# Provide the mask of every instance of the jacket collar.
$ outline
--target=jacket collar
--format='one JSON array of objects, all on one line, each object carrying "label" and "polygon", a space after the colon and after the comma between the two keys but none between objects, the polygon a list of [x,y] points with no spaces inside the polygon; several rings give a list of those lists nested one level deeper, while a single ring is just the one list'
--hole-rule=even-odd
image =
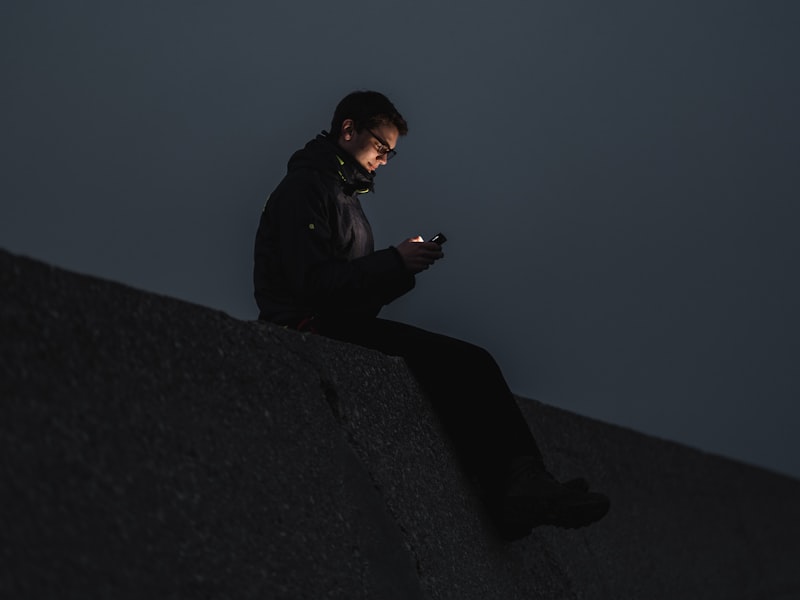
[{"label": "jacket collar", "polygon": [[347,195],[361,194],[374,190],[374,174],[369,172],[362,166],[348,153],[338,146],[335,139],[324,131],[299,150],[295,152],[289,160],[287,167],[288,171],[304,168],[311,168],[327,175],[340,182],[343,190]]},{"label": "jacket collar", "polygon": [[324,130],[316,139],[322,139],[332,147],[336,162],[336,168],[338,176],[342,183],[344,191],[349,195],[355,193],[362,194],[370,191],[374,191],[374,173],[369,172],[360,164],[347,152],[340,147],[338,145],[333,137]]}]

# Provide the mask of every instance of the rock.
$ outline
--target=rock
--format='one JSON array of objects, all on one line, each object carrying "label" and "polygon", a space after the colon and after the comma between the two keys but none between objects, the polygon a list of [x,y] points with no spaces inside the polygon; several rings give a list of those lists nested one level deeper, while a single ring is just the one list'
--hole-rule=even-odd
[{"label": "rock", "polygon": [[2,344],[0,438],[2,456],[0,597],[7,598],[172,598],[513,599],[520,598],[629,599],[798,598],[800,579],[794,569],[800,555],[800,481],[523,398],[517,398],[553,472],[565,478],[582,474],[613,500],[610,514],[602,521],[580,531],[539,528],[521,542],[505,543],[496,536],[427,403],[402,360],[352,345],[257,322],[237,320],[219,311],[58,268],[0,250]]}]

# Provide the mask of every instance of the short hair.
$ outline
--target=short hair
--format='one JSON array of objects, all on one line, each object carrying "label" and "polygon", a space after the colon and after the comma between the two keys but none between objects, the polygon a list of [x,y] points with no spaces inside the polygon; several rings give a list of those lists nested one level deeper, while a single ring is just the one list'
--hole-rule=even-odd
[{"label": "short hair", "polygon": [[348,118],[353,120],[356,131],[377,127],[381,125],[392,125],[397,128],[400,135],[406,135],[408,131],[408,126],[406,121],[393,104],[385,95],[375,91],[364,90],[351,92],[340,101],[335,109],[331,124],[330,136],[336,137],[340,135],[343,122]]}]

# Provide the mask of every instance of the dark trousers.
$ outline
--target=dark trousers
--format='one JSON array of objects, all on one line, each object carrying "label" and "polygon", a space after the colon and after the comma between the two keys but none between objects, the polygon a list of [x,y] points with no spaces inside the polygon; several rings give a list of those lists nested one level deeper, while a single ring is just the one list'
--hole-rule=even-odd
[{"label": "dark trousers", "polygon": [[471,477],[494,488],[513,457],[530,456],[542,464],[542,456],[516,401],[497,363],[488,351],[473,344],[406,324],[378,318],[343,320],[318,319],[314,322],[316,330],[322,335],[377,350],[386,354],[403,357],[424,394],[429,400],[443,427],[453,442],[460,459]]}]

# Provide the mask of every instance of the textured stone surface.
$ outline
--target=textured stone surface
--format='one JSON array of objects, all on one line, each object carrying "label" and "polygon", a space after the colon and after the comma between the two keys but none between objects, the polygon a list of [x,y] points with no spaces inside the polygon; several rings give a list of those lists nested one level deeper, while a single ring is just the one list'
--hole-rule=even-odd
[{"label": "textured stone surface", "polygon": [[310,598],[551,599],[800,598],[800,481],[579,416],[525,398],[518,399],[554,473],[562,477],[585,475],[612,499],[611,513],[595,526],[574,532],[542,527],[524,540],[510,544],[497,540],[437,423],[401,360],[354,346],[255,322],[240,321],[214,310],[63,270],[0,250],[2,361],[0,365],[2,476],[0,480],[0,598]]}]

